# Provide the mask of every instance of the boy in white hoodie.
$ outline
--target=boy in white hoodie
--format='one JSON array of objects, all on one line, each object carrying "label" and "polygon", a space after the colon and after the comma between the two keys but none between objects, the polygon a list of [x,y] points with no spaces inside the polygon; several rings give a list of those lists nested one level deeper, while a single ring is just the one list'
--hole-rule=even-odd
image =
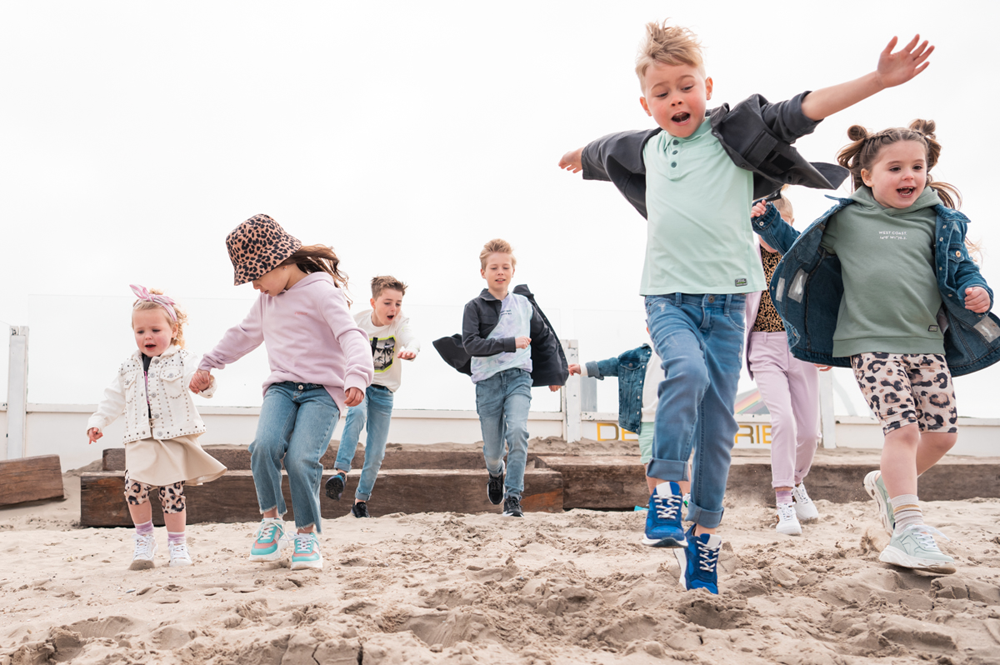
[{"label": "boy in white hoodie", "polygon": [[356,324],[367,334],[372,349],[375,377],[361,404],[349,409],[338,451],[335,473],[326,483],[327,497],[340,500],[345,487],[346,475],[350,470],[362,429],[367,428],[364,464],[351,513],[358,518],[369,518],[367,506],[384,456],[392,410],[394,393],[400,387],[402,367],[397,360],[414,360],[421,346],[409,326],[409,319],[402,315],[401,307],[407,286],[401,281],[391,276],[376,276],[371,283],[372,290],[371,309],[355,315]]}]

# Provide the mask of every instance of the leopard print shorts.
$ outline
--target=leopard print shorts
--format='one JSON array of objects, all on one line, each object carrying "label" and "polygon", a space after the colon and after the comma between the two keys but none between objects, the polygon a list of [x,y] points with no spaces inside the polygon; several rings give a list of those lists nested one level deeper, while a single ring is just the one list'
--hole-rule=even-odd
[{"label": "leopard print shorts", "polygon": [[952,378],[943,355],[930,354],[865,353],[851,356],[851,363],[857,381],[870,407],[882,423],[885,434],[910,424],[918,424],[921,432],[957,433],[957,409]]},{"label": "leopard print shorts", "polygon": [[[187,506],[183,492],[184,488],[183,480],[171,485],[159,487],[159,500],[164,514],[180,513],[184,511]],[[128,504],[137,506],[146,503],[149,499],[149,492],[153,486],[137,481],[131,481],[126,470],[124,495]]]}]

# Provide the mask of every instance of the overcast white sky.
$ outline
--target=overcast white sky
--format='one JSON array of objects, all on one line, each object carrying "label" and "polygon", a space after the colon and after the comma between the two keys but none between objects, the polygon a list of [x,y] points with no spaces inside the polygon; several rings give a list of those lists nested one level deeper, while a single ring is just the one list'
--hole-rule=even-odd
[{"label": "overcast white sky", "polygon": [[[811,159],[832,161],[853,122],[879,129],[921,117],[936,119],[945,152],[934,175],[961,188],[974,237],[985,244],[983,271],[994,287],[1000,287],[1000,232],[988,208],[999,136],[989,121],[996,106],[994,30],[999,12],[991,2],[805,3],[411,2],[352,3],[172,2],[0,2],[0,285],[0,322],[31,327],[30,401],[92,403],[133,345],[129,331],[129,282],[163,288],[191,309],[190,347],[202,353],[243,316],[254,296],[250,286],[234,287],[223,237],[253,213],[268,213],[305,242],[333,244],[351,278],[354,300],[366,305],[370,276],[391,272],[411,284],[404,306],[423,335],[425,353],[408,369],[396,404],[413,408],[472,408],[472,385],[442,365],[429,342],[459,329],[462,305],[481,289],[477,255],[484,240],[501,235],[513,243],[519,262],[515,282],[528,282],[564,338],[578,338],[585,358],[603,359],[644,341],[639,283],[645,223],[609,184],[586,182],[555,167],[560,154],[609,132],[652,125],[639,106],[633,59],[646,21],[670,17],[700,34],[715,87],[714,105],[759,92],[774,100],[866,74],[893,34],[905,41],[918,31],[938,47],[925,74],[827,120],[797,147]],[[257,404],[266,365],[261,351],[223,374],[218,404]],[[960,413],[1000,418],[996,367],[958,382]],[[792,191],[798,220],[810,220],[829,206],[819,193]],[[536,408],[555,408],[554,398],[536,391]],[[6,350],[0,347],[0,370],[6,371]],[[848,372],[840,380],[855,392]]]}]

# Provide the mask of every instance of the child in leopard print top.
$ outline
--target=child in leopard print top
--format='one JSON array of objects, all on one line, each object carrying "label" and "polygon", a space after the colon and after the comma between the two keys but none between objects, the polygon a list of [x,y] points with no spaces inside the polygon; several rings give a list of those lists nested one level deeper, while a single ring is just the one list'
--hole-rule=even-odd
[{"label": "child in leopard print top", "polygon": [[[159,292],[132,285],[137,300],[132,309],[132,325],[138,349],[122,365],[95,412],[88,421],[88,437],[91,443],[101,438],[103,430],[121,415],[125,414],[125,494],[130,515],[136,528],[132,570],[153,568],[156,548],[149,495],[151,488],[157,487],[167,532],[171,566],[186,566],[192,563],[185,541],[186,512],[184,483],[196,485],[213,480],[225,473],[226,468],[202,449],[197,440],[206,429],[187,389],[187,382],[197,370],[197,357],[184,349],[183,328],[186,317],[173,300]],[[215,388],[214,382],[201,391],[202,396],[211,397]]]},{"label": "child in leopard print top", "polygon": [[933,535],[941,533],[925,524],[917,495],[917,478],[938,462],[956,442],[958,417],[952,377],[984,368],[1000,360],[1000,320],[989,313],[994,298],[974,261],[969,257],[965,235],[969,220],[955,209],[959,192],[947,184],[932,181],[930,175],[942,149],[935,139],[933,121],[916,120],[907,128],[891,128],[874,134],[857,125],[847,131],[852,143],[841,150],[837,160],[850,171],[856,191],[811,225],[800,237],[768,206],[760,202],[753,207],[754,229],[785,254],[771,288],[797,357],[840,365],[849,363],[870,406],[882,423],[885,436],[880,469],[867,475],[863,484],[878,506],[879,518],[891,537],[879,560],[899,566],[941,573],[955,573],[954,559],[939,550]]},{"label": "child in leopard print top", "polygon": [[[784,326],[767,290],[747,295],[746,365],[770,414],[771,422],[771,446],[772,486],[775,492],[778,519],[776,532],[788,535],[801,535],[801,523],[818,519],[819,514],[803,483],[810,470],[820,437],[819,388],[819,371],[815,365],[795,358],[790,351]],[[759,246],[762,265],[768,284],[782,255],[761,240]],[[773,203],[783,219],[790,224],[794,223],[793,207],[789,199],[783,195]]]}]

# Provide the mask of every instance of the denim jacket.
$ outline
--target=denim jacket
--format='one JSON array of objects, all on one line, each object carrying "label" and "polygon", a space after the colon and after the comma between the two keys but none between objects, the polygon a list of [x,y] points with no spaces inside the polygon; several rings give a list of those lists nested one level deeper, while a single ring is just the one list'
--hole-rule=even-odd
[{"label": "denim jacket", "polygon": [[[773,303],[784,321],[790,347],[794,356],[807,362],[844,367],[850,367],[849,358],[832,356],[833,341],[843,290],[840,259],[820,246],[827,220],[853,202],[849,199],[830,197],[838,203],[814,222],[801,234],[782,219],[773,206],[769,205],[764,215],[752,220],[753,229],[771,246],[783,254],[783,259],[776,269],[769,287]],[[964,308],[965,289],[979,285],[989,292],[992,307],[993,295],[975,263],[968,255],[964,240],[969,219],[957,211],[939,204],[935,208],[936,218],[934,255],[939,288],[943,304],[938,319],[944,334],[945,358],[953,376],[962,376],[985,368],[1000,360],[1000,319],[990,313],[978,314]]]},{"label": "denim jacket", "polygon": [[638,348],[627,351],[616,357],[600,361],[586,363],[586,376],[601,380],[608,376],[617,376],[619,380],[619,426],[624,429],[639,434],[641,426],[642,399],[646,369],[652,352],[649,345],[644,344]]},{"label": "denim jacket", "polygon": [[[836,189],[848,175],[848,170],[835,164],[807,162],[791,145],[796,139],[813,131],[818,124],[803,114],[800,106],[808,92],[804,92],[789,100],[772,104],[760,95],[753,95],[730,109],[726,103],[707,113],[713,135],[717,137],[727,154],[737,166],[753,172],[754,198],[764,197],[778,190],[786,183],[822,189]],[[588,180],[610,180],[642,216],[646,217],[646,174],[643,153],[646,142],[663,130],[656,128],[649,130],[628,131],[602,137],[587,145],[582,152],[583,179]]]}]

